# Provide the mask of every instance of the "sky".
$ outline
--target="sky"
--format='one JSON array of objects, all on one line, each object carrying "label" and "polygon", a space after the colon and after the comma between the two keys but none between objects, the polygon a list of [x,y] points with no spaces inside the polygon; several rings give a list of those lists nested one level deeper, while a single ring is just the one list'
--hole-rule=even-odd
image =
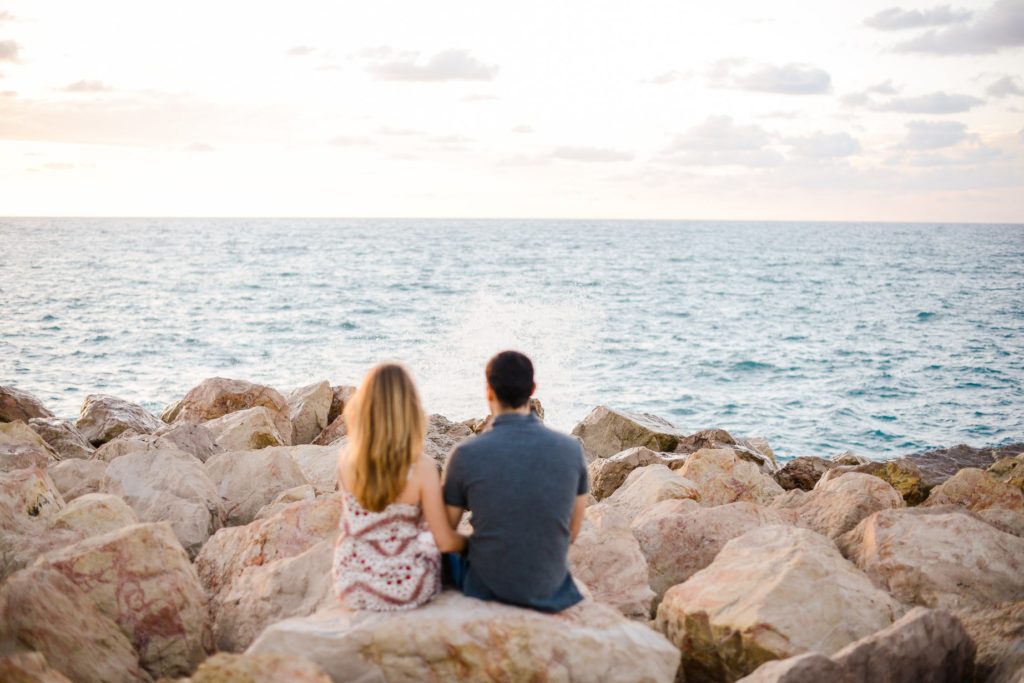
[{"label": "sky", "polygon": [[130,0],[0,0],[0,216],[282,216],[499,217],[978,222],[1024,222],[1024,0],[955,3],[726,0],[713,2],[581,0],[494,2],[196,1],[153,3]]}]

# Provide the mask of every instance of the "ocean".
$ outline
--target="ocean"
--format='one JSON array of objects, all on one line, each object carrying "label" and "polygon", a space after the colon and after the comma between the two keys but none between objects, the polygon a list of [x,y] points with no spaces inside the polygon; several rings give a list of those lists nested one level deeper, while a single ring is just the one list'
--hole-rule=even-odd
[{"label": "ocean", "polygon": [[427,410],[460,420],[485,414],[483,367],[491,353],[511,347],[531,355],[549,424],[568,430],[598,404],[658,414],[687,431],[719,426],[737,435],[765,435],[780,455],[830,455],[849,449],[876,458],[961,443],[986,446],[1024,440],[1024,225],[1005,225],[516,220],[0,218],[0,382],[30,391],[61,417],[75,418],[87,393],[112,393],[158,413],[205,377],[222,376],[269,384],[282,391],[323,379],[353,385],[377,361],[401,359],[417,378]]}]

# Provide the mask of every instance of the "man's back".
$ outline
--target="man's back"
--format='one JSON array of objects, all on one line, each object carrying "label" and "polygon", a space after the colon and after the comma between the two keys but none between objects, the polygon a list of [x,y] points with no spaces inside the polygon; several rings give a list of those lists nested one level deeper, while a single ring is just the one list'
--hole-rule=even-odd
[{"label": "man's back", "polygon": [[581,599],[569,575],[567,557],[570,540],[570,523],[576,498],[588,492],[586,464],[579,443],[568,436],[547,428],[535,416],[511,413],[497,416],[490,430],[458,446],[449,460],[444,489],[445,504],[471,510],[474,531],[469,546],[469,567],[464,590],[468,594],[548,611],[559,611]]}]

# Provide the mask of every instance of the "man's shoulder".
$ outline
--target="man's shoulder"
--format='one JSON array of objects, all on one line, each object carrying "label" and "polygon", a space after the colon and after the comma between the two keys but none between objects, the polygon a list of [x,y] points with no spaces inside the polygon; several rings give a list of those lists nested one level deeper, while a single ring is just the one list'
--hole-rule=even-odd
[{"label": "man's shoulder", "polygon": [[454,452],[469,455],[476,453],[486,453],[496,450],[503,450],[509,447],[512,439],[524,441],[534,447],[539,446],[546,449],[575,454],[582,452],[582,448],[579,441],[574,437],[549,427],[538,421],[525,435],[521,432],[515,432],[515,436],[498,429],[491,429],[474,436],[460,443],[455,447]]}]

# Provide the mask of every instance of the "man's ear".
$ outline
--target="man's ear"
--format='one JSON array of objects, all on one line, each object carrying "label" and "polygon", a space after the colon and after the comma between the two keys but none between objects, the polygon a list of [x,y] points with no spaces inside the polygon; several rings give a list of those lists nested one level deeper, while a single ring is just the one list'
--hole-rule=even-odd
[{"label": "man's ear", "polygon": [[489,403],[495,401],[496,397],[492,388],[489,384],[486,384],[486,398]]},{"label": "man's ear", "polygon": [[535,394],[537,387],[536,383],[533,383],[532,386],[530,394],[530,396],[533,396]]}]

